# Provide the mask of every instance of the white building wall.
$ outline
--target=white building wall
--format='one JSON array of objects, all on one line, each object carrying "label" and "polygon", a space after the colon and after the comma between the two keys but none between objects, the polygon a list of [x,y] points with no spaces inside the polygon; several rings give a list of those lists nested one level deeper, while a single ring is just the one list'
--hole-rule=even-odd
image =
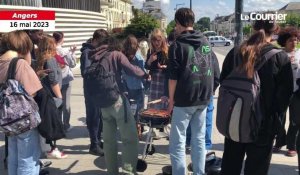
[{"label": "white building wall", "polygon": [[[86,11],[78,10],[63,9],[55,8],[32,7],[24,6],[18,6],[0,5],[0,11],[7,10],[54,10],[56,19],[55,22],[55,31],[59,31],[63,32],[65,36],[64,47],[68,48],[73,45],[76,45],[77,47],[76,55],[78,56],[81,55],[80,50],[82,43],[87,41],[88,39],[92,37],[93,32],[97,29],[103,29],[107,30],[107,24],[106,19],[104,15],[100,13]],[[52,34],[54,31],[50,31],[46,33]]]}]

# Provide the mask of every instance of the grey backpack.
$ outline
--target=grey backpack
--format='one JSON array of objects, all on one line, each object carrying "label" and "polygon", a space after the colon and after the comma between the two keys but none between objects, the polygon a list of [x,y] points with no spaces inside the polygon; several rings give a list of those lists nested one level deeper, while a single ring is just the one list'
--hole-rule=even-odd
[{"label": "grey backpack", "polygon": [[39,110],[38,106],[34,100],[33,97],[29,96],[19,81],[15,80],[15,74],[18,58],[13,58],[9,65],[7,76],[7,80],[2,84],[0,84],[0,130],[4,132],[7,136],[11,136],[20,134],[37,127],[41,121],[40,115],[39,114]]},{"label": "grey backpack", "polygon": [[217,113],[216,122],[217,128],[221,134],[230,139],[237,142],[245,143],[249,143],[254,142],[257,138],[258,133],[261,123],[263,119],[263,111],[260,104],[260,79],[257,71],[273,56],[282,50],[277,49],[273,49],[264,54],[261,62],[257,65],[255,65],[255,69],[253,78],[248,79],[246,71],[240,70],[236,67],[222,82],[220,86],[217,107]]}]

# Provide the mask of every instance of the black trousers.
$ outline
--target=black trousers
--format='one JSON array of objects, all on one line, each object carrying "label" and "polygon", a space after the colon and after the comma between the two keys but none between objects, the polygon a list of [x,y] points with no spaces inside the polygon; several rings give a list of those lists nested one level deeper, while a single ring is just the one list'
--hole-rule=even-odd
[{"label": "black trousers", "polygon": [[245,155],[247,156],[245,163],[244,171],[244,175],[267,175],[270,164],[272,153],[272,147],[274,138],[269,138],[267,142],[263,144],[247,143],[243,143],[235,142],[230,139],[225,138],[224,151],[222,161],[221,171],[221,175],[240,175],[242,170],[243,162]]}]

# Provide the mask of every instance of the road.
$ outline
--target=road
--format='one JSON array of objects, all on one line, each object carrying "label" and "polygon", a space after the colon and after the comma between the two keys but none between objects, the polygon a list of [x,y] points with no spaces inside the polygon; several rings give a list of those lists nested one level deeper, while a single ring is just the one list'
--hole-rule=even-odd
[{"label": "road", "polygon": [[212,47],[214,52],[215,52],[224,56],[226,56],[229,51],[233,48],[233,45],[229,46],[218,46]]}]

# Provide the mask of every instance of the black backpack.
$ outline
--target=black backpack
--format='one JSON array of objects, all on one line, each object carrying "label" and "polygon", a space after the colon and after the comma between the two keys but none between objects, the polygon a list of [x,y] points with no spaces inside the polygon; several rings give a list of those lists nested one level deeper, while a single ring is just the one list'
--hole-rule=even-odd
[{"label": "black backpack", "polygon": [[40,111],[41,121],[40,125],[38,126],[38,130],[41,136],[48,140],[53,140],[53,141],[61,139],[65,137],[65,132],[61,118],[61,115],[62,105],[59,107],[57,107],[55,100],[52,96],[51,92],[44,86],[45,87],[38,91],[36,96],[35,99],[38,103]]},{"label": "black backpack", "polygon": [[111,52],[108,52],[104,53],[100,60],[94,60],[89,68],[87,68],[85,75],[85,82],[88,89],[88,93],[91,97],[92,102],[93,102],[97,107],[102,108],[108,107],[112,105],[118,100],[120,93],[115,77],[115,73],[112,69],[109,58]]},{"label": "black backpack", "polygon": [[248,78],[245,70],[239,70],[238,67],[234,68],[230,74],[222,81],[219,91],[219,95],[218,99],[217,110],[216,123],[218,131],[227,138],[229,138],[235,142],[248,143],[254,142],[257,138],[258,134],[264,114],[260,103],[261,99],[260,92],[260,79],[258,74],[258,70],[273,56],[282,50],[277,49],[273,49],[263,55],[262,60],[259,64],[255,65],[253,78]]}]

